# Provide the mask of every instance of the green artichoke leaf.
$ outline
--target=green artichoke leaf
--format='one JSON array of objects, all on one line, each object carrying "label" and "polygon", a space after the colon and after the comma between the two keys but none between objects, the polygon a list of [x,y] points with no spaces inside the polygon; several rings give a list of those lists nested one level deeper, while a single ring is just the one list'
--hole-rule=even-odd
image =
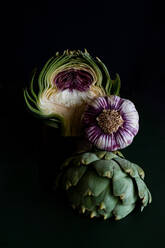
[{"label": "green artichoke leaf", "polygon": [[135,207],[135,204],[127,205],[123,205],[122,203],[118,203],[113,211],[114,217],[115,215],[115,220],[119,220],[123,218],[129,214]]},{"label": "green artichoke leaf", "polygon": [[82,165],[80,164],[84,165],[87,165],[95,161],[99,160],[99,159],[96,155],[95,153],[87,152],[89,153],[84,153],[78,156],[72,161],[74,165]]},{"label": "green artichoke leaf", "polygon": [[[37,71],[37,69],[35,69],[32,75],[32,77],[30,85],[30,91],[32,95],[35,100],[36,102],[37,100],[37,95],[34,91],[34,82]],[[27,92],[27,89],[26,90]]]},{"label": "green artichoke leaf", "polygon": [[113,180],[116,180],[121,179],[126,177],[127,175],[121,168],[117,163],[115,160],[114,160],[116,164],[115,168],[114,166],[113,176]]},{"label": "green artichoke leaf", "polygon": [[119,196],[122,201],[124,205],[128,205],[132,204],[136,202],[137,198],[134,186],[132,179],[127,176],[123,178],[119,178],[117,179],[113,178],[113,192],[114,196]]},{"label": "green artichoke leaf", "polygon": [[115,95],[119,96],[121,85],[121,81],[119,76],[120,75],[116,73],[116,77],[113,81],[111,78],[106,66],[104,64],[98,57],[95,58],[99,61],[98,62],[101,66],[106,76],[105,90],[107,95],[109,96],[111,95]]},{"label": "green artichoke leaf", "polygon": [[61,170],[62,169],[67,166],[71,164],[76,165],[74,166],[86,165],[90,164],[90,163],[95,161],[99,159],[96,155],[97,154],[92,153],[88,152],[90,153],[84,153],[77,156],[72,156],[65,160],[61,166]]},{"label": "green artichoke leaf", "polygon": [[39,110],[36,108],[36,103],[34,99],[33,101],[33,99],[29,94],[27,89],[25,89],[24,92],[24,98],[27,105],[30,111],[31,110],[34,114],[39,115],[41,114]]},{"label": "green artichoke leaf", "polygon": [[108,187],[103,191],[96,197],[97,196],[93,197],[93,201],[95,205],[101,209],[100,206],[101,204],[104,200],[107,189],[108,191],[109,186],[108,184]]},{"label": "green artichoke leaf", "polygon": [[134,164],[127,160],[123,158],[118,157],[113,159],[118,163],[125,173],[129,174],[131,177],[135,177],[139,176],[138,172],[140,171],[137,171],[137,167],[134,166]]},{"label": "green artichoke leaf", "polygon": [[106,160],[110,160],[117,157],[117,155],[115,153],[111,152],[106,152],[104,159]]},{"label": "green artichoke leaf", "polygon": [[95,153],[99,159],[103,159],[106,153],[106,151],[98,151],[98,149]]},{"label": "green artichoke leaf", "polygon": [[132,180],[128,177],[124,177],[126,178],[119,178],[117,179],[113,178],[113,193],[116,197],[117,196],[121,197],[121,199],[125,197],[125,195],[129,195],[130,191],[132,191],[133,185]]},{"label": "green artichoke leaf", "polygon": [[65,186],[66,189],[68,189],[72,186],[76,186],[81,178],[85,173],[86,171],[86,167],[82,166],[80,168],[80,166],[78,167],[69,167],[66,172],[63,179]]},{"label": "green artichoke leaf", "polygon": [[123,154],[122,155],[121,151],[118,150],[114,152],[116,155],[122,158],[125,158]]},{"label": "green artichoke leaf", "polygon": [[91,171],[93,170],[88,170],[82,178],[81,180],[77,186],[78,191],[83,195],[92,195],[97,196],[102,192],[103,192],[108,185],[109,184],[109,180],[106,178],[99,177],[96,173],[97,172]]},{"label": "green artichoke leaf", "polygon": [[139,196],[142,201],[142,205],[141,210],[142,211],[145,206],[149,203],[151,203],[152,200],[151,195],[143,180],[139,177],[135,178],[135,180],[137,185],[138,191]]},{"label": "green artichoke leaf", "polygon": [[121,86],[121,81],[119,76],[120,75],[116,73],[116,77],[115,80],[111,80],[112,82],[112,93],[110,94],[115,95],[119,96],[120,94],[119,95]]},{"label": "green artichoke leaf", "polygon": [[71,187],[67,192],[68,197],[70,202],[72,203],[72,207],[74,208],[79,207],[82,203],[82,195],[80,194],[79,193],[76,188]]},{"label": "green artichoke leaf", "polygon": [[101,208],[105,209],[107,213],[111,213],[115,207],[118,202],[118,198],[113,195],[113,189],[112,191],[111,187],[108,187],[105,193],[104,201],[100,204],[100,208]]},{"label": "green artichoke leaf", "polygon": [[62,116],[58,115],[59,114],[43,115],[43,114],[37,106],[37,102],[36,98],[34,101],[34,99],[36,96],[31,85],[31,92],[34,98],[31,97],[27,89],[24,90],[24,98],[26,103],[28,107],[34,115],[36,115],[38,118],[43,119],[44,123],[50,126],[57,128],[59,128],[59,126],[60,124],[62,129],[64,128],[63,125],[64,120]]},{"label": "green artichoke leaf", "polygon": [[61,164],[60,168],[61,170],[70,165],[72,161],[76,158],[76,156],[72,156],[68,158]]},{"label": "green artichoke leaf", "polygon": [[110,96],[111,95],[112,81],[110,77],[110,75],[107,69],[107,68],[103,62],[97,57],[96,58],[99,64],[102,68],[106,76],[105,88],[106,94]]},{"label": "green artichoke leaf", "polygon": [[61,181],[63,174],[62,170],[61,172],[60,172],[57,174],[56,179],[54,183],[54,188],[53,186],[54,190],[56,190],[61,187]]},{"label": "green artichoke leaf", "polygon": [[149,190],[148,191],[149,199],[149,203],[153,202],[152,201],[152,196]]},{"label": "green artichoke leaf", "polygon": [[84,208],[89,211],[93,211],[96,210],[96,206],[95,206],[93,197],[89,196],[86,196],[81,199],[81,203]]},{"label": "green artichoke leaf", "polygon": [[136,168],[138,172],[138,173],[143,180],[145,176],[145,174],[142,168],[136,164],[134,163],[132,163],[135,168],[136,166]]},{"label": "green artichoke leaf", "polygon": [[96,170],[99,176],[107,177],[108,178],[112,178],[113,176],[113,174],[115,166],[119,166],[118,165],[115,161],[111,160],[97,160],[99,161],[94,161],[96,162],[92,163],[93,166]]},{"label": "green artichoke leaf", "polygon": [[59,118],[52,118],[50,119],[45,120],[44,118],[43,122],[45,123],[45,125],[51,126],[49,127],[59,128],[60,125],[62,125],[62,123]]}]

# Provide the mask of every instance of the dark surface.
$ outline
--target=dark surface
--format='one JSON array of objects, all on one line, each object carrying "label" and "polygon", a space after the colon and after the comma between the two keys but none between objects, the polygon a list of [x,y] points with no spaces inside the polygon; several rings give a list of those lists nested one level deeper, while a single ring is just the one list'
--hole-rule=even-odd
[{"label": "dark surface", "polygon": [[[0,172],[1,182],[0,190],[1,196],[0,212],[1,216],[0,223],[0,247],[87,247],[165,247],[164,227],[165,219],[164,207],[165,169],[164,158],[165,136],[164,131],[165,121],[164,86],[165,74],[163,70],[164,62],[163,36],[160,31],[164,29],[164,23],[158,19],[159,9],[150,1],[133,1],[127,4],[123,1],[107,5],[99,2],[89,6],[85,2],[78,6],[70,3],[43,3],[39,5],[25,5],[24,10],[8,8],[7,13],[13,13],[5,27],[7,37],[6,42],[9,53],[5,67],[9,69],[7,74],[3,73],[0,86],[1,98],[1,129]],[[112,74],[118,72],[121,78],[122,84],[121,96],[132,100],[135,104],[140,115],[140,130],[132,145],[123,151],[124,155],[131,161],[141,165],[146,174],[145,181],[151,191],[153,198],[152,204],[144,209],[142,213],[137,210],[119,222],[88,219],[78,215],[69,208],[63,196],[59,193],[55,193],[52,188],[56,167],[72,148],[67,140],[63,146],[54,130],[47,135],[49,145],[43,142],[43,128],[39,120],[30,115],[25,107],[22,92],[23,87],[28,84],[33,68],[43,63],[57,51],[62,51],[67,48],[74,49],[82,49],[86,47],[93,56],[97,56],[105,63]]]}]

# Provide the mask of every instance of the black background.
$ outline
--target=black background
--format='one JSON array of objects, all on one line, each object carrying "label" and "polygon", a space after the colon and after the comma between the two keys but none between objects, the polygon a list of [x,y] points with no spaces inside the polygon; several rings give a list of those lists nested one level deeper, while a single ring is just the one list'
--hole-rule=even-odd
[{"label": "black background", "polygon": [[[1,147],[0,154],[1,162],[0,166],[1,194],[0,247],[119,247],[145,247],[152,246],[165,247],[164,180],[165,169],[164,158],[165,139],[164,130],[165,121],[164,86],[165,75],[164,68],[164,42],[163,38],[164,25],[159,4],[151,1],[118,1],[80,2],[72,3],[68,1],[48,1],[44,3],[24,4],[24,7],[8,5],[5,10],[5,16],[2,21],[4,32],[5,43],[1,50],[5,52],[5,61],[0,84],[1,116]],[[145,180],[153,196],[153,202],[141,213],[137,210],[119,222],[87,219],[75,214],[67,205],[66,201],[60,193],[53,193],[52,184],[56,166],[69,152],[72,148],[67,140],[63,145],[55,131],[51,129],[47,135],[47,144],[43,140],[43,129],[40,120],[34,118],[28,111],[24,103],[23,94],[23,88],[28,85],[33,68],[45,63],[56,51],[62,51],[67,48],[72,49],[82,49],[87,48],[91,55],[99,57],[106,65],[112,75],[119,73],[122,83],[121,96],[132,100],[135,104],[140,115],[140,130],[132,145],[122,151],[129,160],[142,166],[146,174]]]}]

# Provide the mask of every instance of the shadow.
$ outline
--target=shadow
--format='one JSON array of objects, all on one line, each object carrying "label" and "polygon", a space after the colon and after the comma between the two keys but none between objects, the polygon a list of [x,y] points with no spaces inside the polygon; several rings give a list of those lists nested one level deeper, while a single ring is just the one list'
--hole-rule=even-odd
[{"label": "shadow", "polygon": [[80,137],[64,137],[60,136],[59,130],[57,130],[54,128],[47,126],[43,126],[42,129],[42,138],[41,140],[42,144],[40,144],[39,151],[38,165],[39,179],[40,185],[43,191],[45,191],[49,192],[53,190],[54,182],[57,175],[60,169],[60,165],[64,162],[65,159],[71,156],[75,153],[80,152],[87,150],[89,151],[91,147],[90,146],[87,142],[87,141],[83,139]]}]

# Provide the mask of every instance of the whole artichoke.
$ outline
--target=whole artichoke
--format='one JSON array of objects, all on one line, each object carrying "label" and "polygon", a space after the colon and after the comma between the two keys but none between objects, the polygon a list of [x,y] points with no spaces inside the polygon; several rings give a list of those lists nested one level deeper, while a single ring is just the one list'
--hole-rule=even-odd
[{"label": "whole artichoke", "polygon": [[121,156],[121,153],[117,152],[95,151],[97,152],[87,152],[79,154],[69,158],[62,164],[60,172],[56,179],[56,187],[61,187],[66,190],[69,201],[74,209],[76,208],[82,212],[90,216],[91,218],[103,216],[104,219],[114,216],[116,220],[122,219],[130,213],[134,209],[136,204],[139,202],[141,206],[141,211],[152,200],[151,195],[146,185],[143,180],[144,178],[144,171],[137,165],[130,162]]}]

